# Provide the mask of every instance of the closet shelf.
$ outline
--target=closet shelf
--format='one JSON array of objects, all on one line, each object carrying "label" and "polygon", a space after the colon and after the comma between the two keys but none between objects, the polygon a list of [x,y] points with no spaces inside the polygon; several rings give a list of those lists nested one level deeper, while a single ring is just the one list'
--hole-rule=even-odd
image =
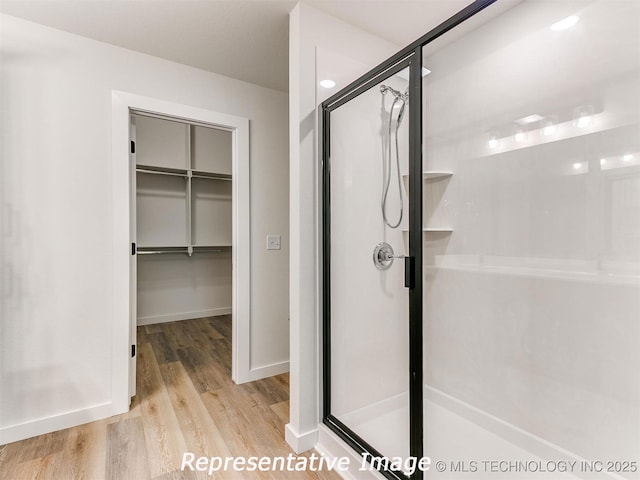
[{"label": "closet shelf", "polygon": [[210,172],[206,171],[189,169],[178,169],[146,165],[139,165],[136,166],[136,172],[146,174],[154,174],[174,176],[199,178],[206,179],[232,181],[232,175],[227,174]]},{"label": "closet shelf", "polygon": [[142,165],[138,164],[136,167],[136,172],[142,173],[167,175],[180,176],[187,177],[187,169],[177,169],[165,167],[152,166],[148,165]]},{"label": "closet shelf", "polygon": [[193,170],[192,170],[190,175],[194,178],[198,178],[215,180],[219,180],[232,181],[232,175],[219,173],[215,173]]}]

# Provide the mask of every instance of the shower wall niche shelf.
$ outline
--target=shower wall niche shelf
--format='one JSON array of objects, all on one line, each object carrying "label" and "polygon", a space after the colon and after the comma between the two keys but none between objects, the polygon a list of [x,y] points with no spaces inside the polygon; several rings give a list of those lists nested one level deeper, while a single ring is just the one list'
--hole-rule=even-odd
[{"label": "shower wall niche shelf", "polygon": [[[452,233],[454,229],[450,228],[423,228],[422,232],[426,234],[431,233]],[[408,233],[408,229],[404,229],[402,233]]]},{"label": "shower wall niche shelf", "polygon": [[[453,176],[453,172],[432,170],[422,171],[423,180],[435,180],[446,179]],[[440,228],[436,227],[423,228],[423,234],[440,233],[452,233],[454,229],[447,227]],[[444,185],[443,188],[439,187],[434,191],[432,187],[428,190],[435,193],[435,195],[441,195],[443,191]],[[402,175],[405,184],[405,188],[408,190],[407,186],[408,182],[408,174]],[[408,230],[404,228],[403,233],[408,233]],[[427,198],[426,195],[423,200]]]},{"label": "shower wall niche shelf", "polygon": [[[425,171],[422,173],[424,181],[425,180],[440,178],[444,178],[449,177],[453,175],[453,172],[443,171]],[[408,174],[404,174],[402,175],[403,179],[408,179]]]},{"label": "shower wall niche shelf", "polygon": [[422,173],[425,180],[430,179],[440,178],[444,178],[452,176],[453,174],[452,172],[442,171],[426,171]]}]

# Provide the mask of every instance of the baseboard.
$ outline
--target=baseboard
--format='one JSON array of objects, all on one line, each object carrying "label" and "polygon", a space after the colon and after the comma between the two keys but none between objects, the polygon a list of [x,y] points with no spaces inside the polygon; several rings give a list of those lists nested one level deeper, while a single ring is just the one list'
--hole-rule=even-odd
[{"label": "baseboard", "polygon": [[285,361],[265,366],[253,368],[249,371],[249,377],[248,381],[254,381],[288,372],[289,370],[289,361]]},{"label": "baseboard", "polygon": [[216,316],[227,315],[232,314],[232,307],[220,308],[205,310],[187,312],[183,312],[171,314],[139,317],[137,319],[137,325],[140,326],[184,320]]},{"label": "baseboard", "polygon": [[298,454],[314,448],[318,440],[318,430],[313,430],[302,434],[296,431],[292,425],[289,423],[285,425],[285,439],[294,451],[294,452]]},{"label": "baseboard", "polygon": [[73,411],[58,415],[38,419],[20,424],[3,427],[0,428],[0,445],[14,442],[55,431],[64,429],[99,420],[125,412],[114,411],[114,403],[108,402],[85,409]]}]

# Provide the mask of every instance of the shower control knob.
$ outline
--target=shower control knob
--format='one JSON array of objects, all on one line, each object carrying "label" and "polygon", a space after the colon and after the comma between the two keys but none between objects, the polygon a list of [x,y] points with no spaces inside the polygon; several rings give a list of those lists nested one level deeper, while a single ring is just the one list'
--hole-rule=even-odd
[{"label": "shower control knob", "polygon": [[375,266],[378,270],[387,270],[393,264],[393,260],[397,258],[405,258],[405,255],[395,255],[392,247],[386,242],[381,242],[374,248],[373,257],[373,262]]}]

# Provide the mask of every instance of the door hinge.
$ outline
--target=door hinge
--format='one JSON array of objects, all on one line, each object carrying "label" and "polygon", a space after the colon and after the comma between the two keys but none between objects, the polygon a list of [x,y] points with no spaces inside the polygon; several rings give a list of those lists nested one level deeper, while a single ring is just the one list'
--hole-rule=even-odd
[{"label": "door hinge", "polygon": [[132,345],[131,346],[131,356],[132,358],[135,357],[136,353],[136,345],[134,344]]},{"label": "door hinge", "polygon": [[131,245],[131,255],[136,255],[136,244],[134,241]]},{"label": "door hinge", "polygon": [[130,143],[130,152],[131,154],[135,154],[135,141],[131,140]]}]

